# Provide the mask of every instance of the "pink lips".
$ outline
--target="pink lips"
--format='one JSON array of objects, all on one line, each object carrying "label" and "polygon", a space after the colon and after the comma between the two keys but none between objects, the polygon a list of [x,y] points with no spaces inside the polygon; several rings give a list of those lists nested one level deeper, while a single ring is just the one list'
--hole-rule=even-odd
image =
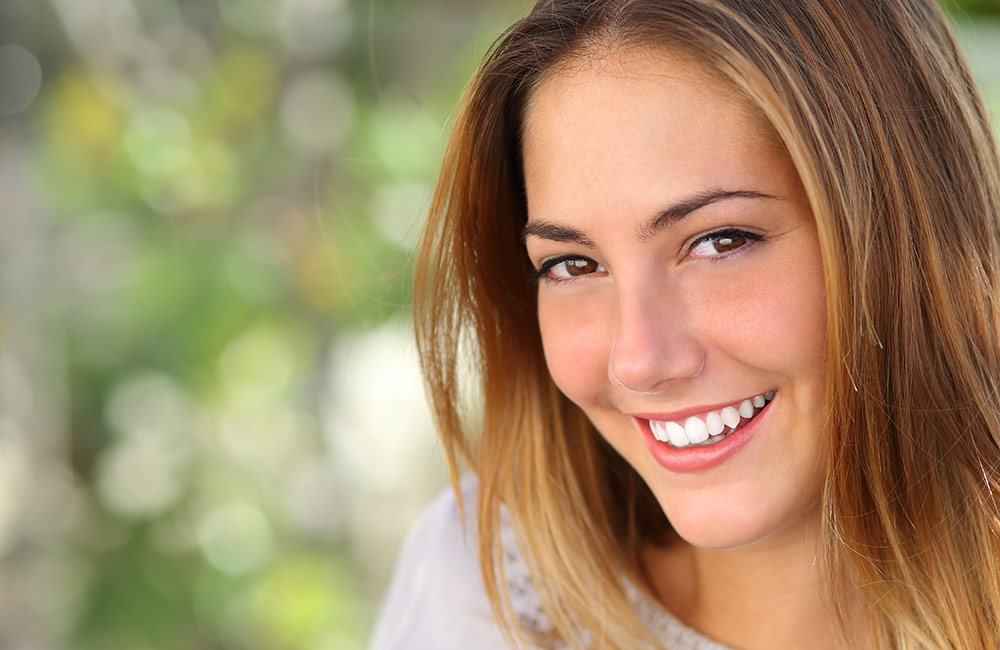
[{"label": "pink lips", "polygon": [[[648,419],[640,416],[633,416],[634,421],[642,434],[654,459],[667,470],[683,473],[703,471],[718,466],[737,452],[750,441],[760,427],[771,407],[772,400],[748,422],[720,441],[709,445],[696,445],[682,448],[678,448],[656,440],[650,428]],[[669,415],[676,420],[695,413],[678,412]]]}]

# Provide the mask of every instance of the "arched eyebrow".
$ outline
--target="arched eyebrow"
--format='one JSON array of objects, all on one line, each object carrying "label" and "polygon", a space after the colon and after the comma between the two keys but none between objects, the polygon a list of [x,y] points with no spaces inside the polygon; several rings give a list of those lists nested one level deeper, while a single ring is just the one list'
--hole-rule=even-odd
[{"label": "arched eyebrow", "polygon": [[639,227],[638,237],[644,240],[650,238],[658,231],[679,221],[690,214],[706,206],[720,201],[734,199],[778,199],[779,197],[751,190],[737,190],[733,191],[717,190],[709,190],[693,196],[661,211],[645,224]]},{"label": "arched eyebrow", "polygon": [[[729,199],[779,199],[779,197],[751,190],[708,190],[694,195],[659,212],[637,230],[639,238],[644,240],[649,238],[658,231],[679,221],[690,214],[710,204]],[[521,231],[522,239],[532,236],[553,241],[578,244],[588,248],[595,248],[594,242],[581,231],[571,227],[559,225],[542,219],[528,222]]]},{"label": "arched eyebrow", "polygon": [[553,241],[578,244],[588,248],[595,248],[595,243],[580,231],[571,227],[561,226],[542,220],[538,220],[527,223],[524,227],[521,234],[523,240],[530,236]]}]

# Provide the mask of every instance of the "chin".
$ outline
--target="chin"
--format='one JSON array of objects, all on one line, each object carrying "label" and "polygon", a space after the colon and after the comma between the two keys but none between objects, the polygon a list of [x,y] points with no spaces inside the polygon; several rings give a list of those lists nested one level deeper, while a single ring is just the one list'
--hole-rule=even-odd
[{"label": "chin", "polygon": [[750,505],[744,500],[742,507],[738,507],[730,500],[720,499],[721,503],[705,500],[690,504],[680,504],[658,497],[660,504],[676,533],[686,542],[694,547],[710,550],[724,550],[745,547],[771,540],[779,543],[783,540],[790,541],[801,541],[812,526],[818,525],[820,513],[819,503],[799,504],[792,508],[769,508],[759,502]]}]

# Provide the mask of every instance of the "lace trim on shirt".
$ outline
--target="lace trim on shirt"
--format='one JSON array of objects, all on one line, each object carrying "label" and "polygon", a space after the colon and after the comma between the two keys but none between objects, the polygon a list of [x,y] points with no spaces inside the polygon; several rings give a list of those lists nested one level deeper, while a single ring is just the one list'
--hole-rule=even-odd
[{"label": "lace trim on shirt", "polygon": [[[500,538],[507,584],[514,613],[520,623],[529,629],[541,632],[552,628],[552,621],[545,612],[527,566],[518,548],[515,534],[507,512],[503,511],[501,515]],[[642,624],[669,650],[733,650],[727,646],[715,642],[682,623],[655,603],[630,582],[625,580],[628,595]],[[560,641],[549,647],[553,650],[566,650],[569,646]]]},{"label": "lace trim on shirt", "polygon": [[[552,628],[552,621],[545,612],[540,598],[534,585],[528,568],[518,548],[515,532],[505,508],[501,514],[500,539],[507,585],[514,613],[521,625],[532,631],[543,632]],[[569,647],[561,643],[552,647],[561,650]]]}]

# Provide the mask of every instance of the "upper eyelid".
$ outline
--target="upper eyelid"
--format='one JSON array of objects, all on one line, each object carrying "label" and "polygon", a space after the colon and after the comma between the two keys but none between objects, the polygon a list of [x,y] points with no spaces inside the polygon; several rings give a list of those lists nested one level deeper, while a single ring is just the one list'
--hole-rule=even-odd
[{"label": "upper eyelid", "polygon": [[564,254],[558,254],[544,258],[540,262],[536,270],[542,270],[566,261],[577,260],[587,260],[603,266],[601,263],[589,256],[581,254],[571,253]]},{"label": "upper eyelid", "polygon": [[721,235],[730,232],[746,234],[757,237],[763,236],[751,228],[732,225],[727,225],[709,230],[695,236],[690,239],[690,242],[693,243],[708,237]]},{"label": "upper eyelid", "polygon": [[588,256],[580,254],[561,254],[544,259],[533,272],[528,275],[528,281],[533,282],[541,280],[556,282],[562,282],[579,279],[586,276],[581,276],[577,278],[556,278],[549,275],[549,270],[558,265],[565,262],[575,260],[586,260],[604,268],[604,264],[601,263]]},{"label": "upper eyelid", "polygon": [[764,235],[753,230],[747,228],[735,226],[726,226],[703,233],[692,238],[685,244],[684,249],[689,250],[695,245],[707,239],[724,236],[729,233],[737,233],[744,236],[753,241],[759,241],[764,239]]}]

